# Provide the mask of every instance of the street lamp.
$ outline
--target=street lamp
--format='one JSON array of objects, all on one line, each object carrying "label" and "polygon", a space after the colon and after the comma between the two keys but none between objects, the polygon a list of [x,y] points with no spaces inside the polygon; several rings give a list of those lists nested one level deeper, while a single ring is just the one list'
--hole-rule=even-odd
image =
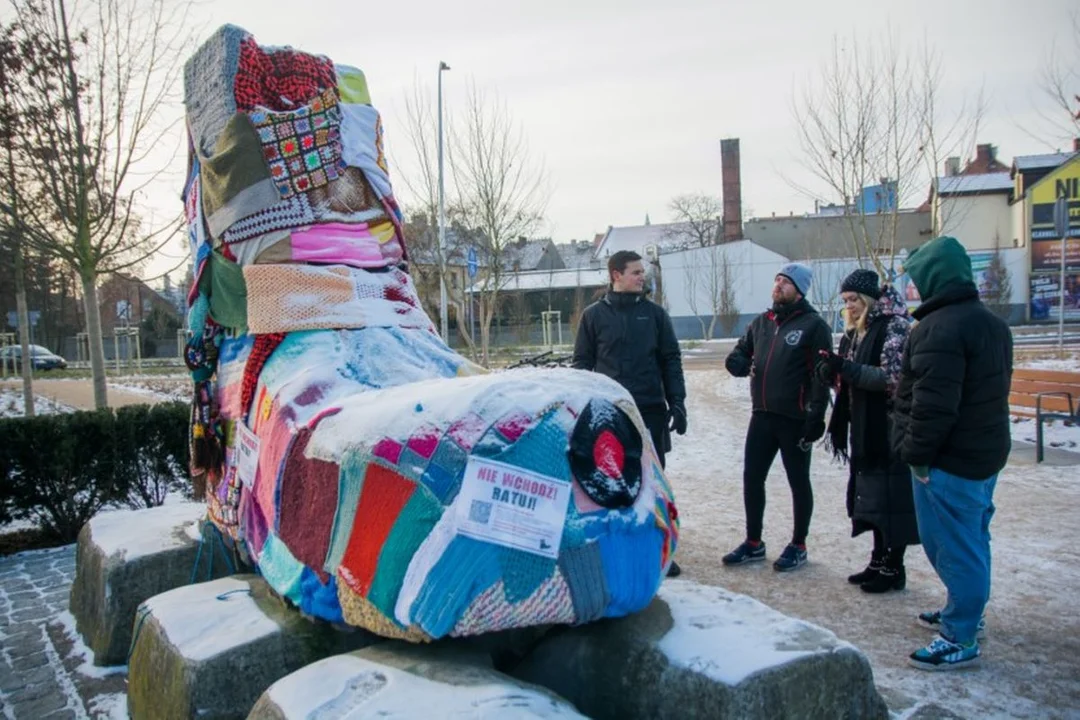
[{"label": "street lamp", "polygon": [[445,215],[444,170],[444,148],[442,74],[451,68],[444,62],[440,61],[438,73],[438,238],[440,269],[440,327],[441,335],[445,343],[449,346],[448,323],[448,303],[446,274]]}]

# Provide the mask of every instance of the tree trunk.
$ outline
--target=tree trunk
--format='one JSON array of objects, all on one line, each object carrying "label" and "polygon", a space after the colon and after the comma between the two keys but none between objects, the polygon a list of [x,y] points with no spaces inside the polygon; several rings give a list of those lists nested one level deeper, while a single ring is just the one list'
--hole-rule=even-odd
[{"label": "tree trunk", "polygon": [[24,403],[24,415],[32,418],[35,414],[34,398],[32,386],[32,356],[30,350],[30,327],[25,282],[25,266],[21,238],[17,238],[15,244],[15,281],[19,339],[21,347],[21,369]]},{"label": "tree trunk", "polygon": [[99,409],[107,407],[107,398],[106,379],[101,322],[96,286],[96,274],[92,270],[82,272],[80,277],[82,286],[86,319],[86,328],[93,384],[95,408]]}]

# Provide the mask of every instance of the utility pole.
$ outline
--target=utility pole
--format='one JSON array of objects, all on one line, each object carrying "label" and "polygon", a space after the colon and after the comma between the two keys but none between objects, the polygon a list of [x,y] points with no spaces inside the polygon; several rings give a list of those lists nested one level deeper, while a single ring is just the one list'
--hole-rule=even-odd
[{"label": "utility pole", "polygon": [[446,257],[445,226],[444,155],[443,102],[442,80],[443,72],[451,69],[445,62],[440,61],[438,72],[438,239],[440,270],[440,330],[443,341],[449,346],[448,321],[448,299],[446,275],[447,270]]}]

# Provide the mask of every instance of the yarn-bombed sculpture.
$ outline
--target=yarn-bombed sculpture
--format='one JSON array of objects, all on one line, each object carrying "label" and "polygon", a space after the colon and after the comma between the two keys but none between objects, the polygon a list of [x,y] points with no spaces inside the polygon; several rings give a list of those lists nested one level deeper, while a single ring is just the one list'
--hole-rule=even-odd
[{"label": "yarn-bombed sculpture", "polygon": [[188,297],[191,337],[185,354],[195,385],[192,419],[192,475],[204,487],[212,521],[282,596],[312,616],[415,642],[541,624],[577,624],[636,612],[652,601],[674,552],[679,531],[673,497],[631,396],[604,376],[573,370],[522,370],[488,373],[447,348],[422,309],[409,274],[400,211],[393,196],[382,145],[382,126],[361,71],[286,47],[261,47],[241,28],[224,26],[186,63],[184,76],[190,163],[184,197],[196,278]]}]

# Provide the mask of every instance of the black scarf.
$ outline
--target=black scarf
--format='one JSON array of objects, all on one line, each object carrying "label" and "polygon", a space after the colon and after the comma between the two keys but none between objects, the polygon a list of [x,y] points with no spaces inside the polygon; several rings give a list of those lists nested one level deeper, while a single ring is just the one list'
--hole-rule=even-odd
[{"label": "black scarf", "polygon": [[[829,444],[835,457],[845,462],[849,460],[848,442],[849,426],[851,431],[851,456],[854,464],[864,467],[880,465],[888,466],[889,450],[887,425],[888,393],[870,392],[853,387],[842,379],[828,428]],[[880,365],[890,317],[878,316],[872,320],[866,334],[855,350],[852,360],[855,364],[876,366]],[[854,341],[856,330],[851,330],[841,340],[838,355],[846,358]]]}]

